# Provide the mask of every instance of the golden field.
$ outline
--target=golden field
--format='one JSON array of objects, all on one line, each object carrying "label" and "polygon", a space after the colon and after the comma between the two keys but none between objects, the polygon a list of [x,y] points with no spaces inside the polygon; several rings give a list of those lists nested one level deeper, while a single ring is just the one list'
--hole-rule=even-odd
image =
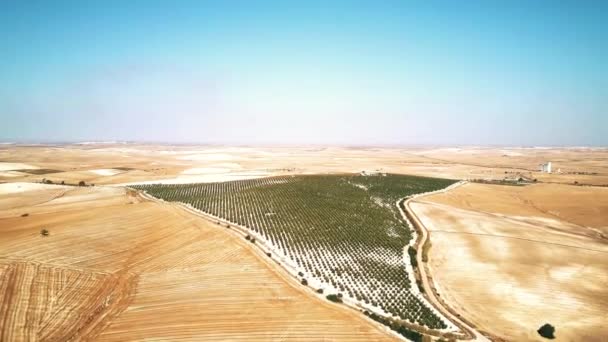
[{"label": "golden field", "polygon": [[[300,340],[304,338],[352,341],[386,340],[393,337],[356,313],[317,297],[299,286],[240,237],[204,219],[194,216],[177,206],[159,204],[145,200],[122,188],[90,187],[31,186],[17,183],[0,185],[3,206],[0,212],[0,225],[2,232],[0,239],[0,328],[2,341],[49,341],[86,340],[117,341],[151,339],[156,340]],[[5,206],[12,198],[20,203],[18,207]],[[45,237],[39,235],[42,227],[51,233]]]},{"label": "golden field", "polygon": [[447,303],[481,330],[508,341],[543,341],[536,331],[544,322],[556,326],[556,341],[605,341],[608,335],[605,323],[608,318],[608,212],[608,188],[571,186],[550,184],[536,184],[523,187],[480,184],[468,184],[448,192],[426,197],[416,201],[412,206],[429,230],[432,244],[429,255],[429,266],[438,291]]},{"label": "golden field", "polygon": [[[172,204],[147,200],[124,188],[125,184],[147,182],[179,183],[224,181],[277,175],[377,171],[459,179],[537,179],[531,186],[510,186],[470,183],[441,194],[418,198],[410,204],[430,233],[429,272],[443,301],[477,328],[495,339],[514,341],[541,340],[535,330],[547,321],[555,326],[557,341],[605,340],[608,335],[604,322],[608,319],[608,186],[608,149],[594,148],[451,148],[243,147],[115,144],[0,146],[0,341],[42,340],[289,340],[350,340],[372,341],[398,338],[356,311],[330,303],[294,281],[288,274],[237,234]],[[536,172],[539,163],[553,161],[554,174]],[[83,187],[56,185],[62,182],[73,185],[81,181],[97,186]],[[39,235],[42,228],[49,230],[49,237]],[[44,179],[52,181],[53,185],[39,184]]]}]

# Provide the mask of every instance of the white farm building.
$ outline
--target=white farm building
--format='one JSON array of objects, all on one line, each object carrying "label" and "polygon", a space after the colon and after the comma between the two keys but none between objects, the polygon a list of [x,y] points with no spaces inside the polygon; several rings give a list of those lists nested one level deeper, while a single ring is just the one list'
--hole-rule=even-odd
[{"label": "white farm building", "polygon": [[552,163],[550,162],[546,162],[548,163],[540,164],[539,167],[539,171],[549,173],[553,172],[552,171]]}]

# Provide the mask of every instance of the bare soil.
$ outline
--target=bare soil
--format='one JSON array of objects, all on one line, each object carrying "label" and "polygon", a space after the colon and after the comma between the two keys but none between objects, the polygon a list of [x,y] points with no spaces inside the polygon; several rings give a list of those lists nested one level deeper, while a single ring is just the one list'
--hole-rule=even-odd
[{"label": "bare soil", "polygon": [[605,323],[608,317],[608,246],[605,235],[608,224],[608,193],[607,189],[593,187],[583,188],[551,184],[542,184],[524,187],[468,184],[452,191],[420,199],[410,205],[429,230],[432,243],[429,265],[436,286],[442,298],[480,329],[510,341],[538,341],[543,340],[535,331],[546,322],[556,326],[556,341],[605,341],[608,331]]},{"label": "bare soil", "polygon": [[[243,239],[210,222],[195,216],[173,205],[153,203],[140,198],[122,188],[84,187],[35,186],[27,191],[0,193],[0,341],[39,340],[97,340],[104,341],[189,339],[194,340],[324,340],[362,341],[393,340],[394,336],[354,311],[319,298],[292,281]],[[48,237],[39,234],[43,228],[49,231]],[[12,200],[18,201],[18,206],[7,204]]]}]

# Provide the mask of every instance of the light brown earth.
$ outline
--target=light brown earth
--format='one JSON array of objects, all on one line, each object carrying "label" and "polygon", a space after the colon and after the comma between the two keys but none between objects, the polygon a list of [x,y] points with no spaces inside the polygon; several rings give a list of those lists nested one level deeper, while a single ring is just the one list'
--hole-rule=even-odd
[{"label": "light brown earth", "polygon": [[[101,144],[97,145],[0,146],[0,184],[0,210],[0,340],[62,340],[81,336],[103,340],[248,339],[378,340],[392,337],[356,312],[327,302],[304,290],[237,237],[174,206],[149,202],[126,194],[124,188],[96,187],[79,188],[14,182],[39,182],[44,178],[56,183],[119,184],[135,182],[183,182],[216,181],[286,174],[378,171],[460,179],[537,179],[538,184],[524,187],[470,184],[444,195],[421,199],[411,205],[431,231],[430,272],[443,300],[480,329],[512,341],[539,340],[535,330],[546,321],[556,326],[557,341],[607,340],[608,274],[608,187],[571,185],[608,185],[608,148],[436,148],[246,147]],[[548,174],[535,171],[539,163],[550,161],[559,173]],[[39,233],[43,226],[52,233],[44,239]]]},{"label": "light brown earth", "polygon": [[[0,182],[39,181],[44,178],[57,182],[63,181],[74,183],[84,179],[87,183],[106,184],[160,180],[179,182],[215,181],[284,174],[342,172],[379,171],[459,179],[497,179],[525,177],[545,182],[551,182],[608,185],[608,148],[494,148],[474,147],[452,148],[401,148],[295,147],[248,147],[147,145],[125,144],[102,144],[96,145],[22,146],[0,145]],[[562,172],[549,174],[537,172],[538,164],[552,160],[554,170]],[[127,167],[113,175],[101,175],[93,171]],[[59,171],[55,173],[46,173],[27,170],[26,166]]]},{"label": "light brown earth", "polygon": [[[17,192],[6,184],[0,184],[0,341],[65,341],[76,339],[107,341],[147,340],[243,340],[276,341],[309,339],[313,340],[360,341],[391,340],[393,336],[354,311],[318,298],[294,283],[247,242],[221,227],[188,213],[176,206],[157,204],[129,194],[122,188],[37,186],[28,191]],[[50,235],[46,237],[40,235],[41,228],[49,229]]]},{"label": "light brown earth", "polygon": [[608,258],[608,188],[539,184],[522,187],[478,184],[467,184],[452,191],[421,198],[410,205],[430,232],[431,245],[429,267],[441,297],[452,307],[482,330],[510,341],[543,341],[536,331],[544,322],[556,326],[556,341],[606,341],[608,337]]}]

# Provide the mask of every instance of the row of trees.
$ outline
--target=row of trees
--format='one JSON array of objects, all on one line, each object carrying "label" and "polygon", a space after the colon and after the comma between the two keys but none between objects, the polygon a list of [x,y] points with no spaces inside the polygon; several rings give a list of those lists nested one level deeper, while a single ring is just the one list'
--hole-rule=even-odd
[{"label": "row of trees", "polygon": [[411,232],[400,216],[395,203],[397,199],[416,193],[436,190],[452,184],[450,180],[394,175],[363,176],[359,175],[312,175],[308,176],[291,176],[217,183],[177,185],[143,185],[138,187],[154,196],[166,200],[188,203],[203,211],[248,228],[254,233],[268,241],[293,262],[309,278],[332,287],[350,298],[376,307],[392,315],[433,328],[446,328],[445,324],[417,297],[409,291],[410,285],[403,260],[403,248],[411,238]]}]

